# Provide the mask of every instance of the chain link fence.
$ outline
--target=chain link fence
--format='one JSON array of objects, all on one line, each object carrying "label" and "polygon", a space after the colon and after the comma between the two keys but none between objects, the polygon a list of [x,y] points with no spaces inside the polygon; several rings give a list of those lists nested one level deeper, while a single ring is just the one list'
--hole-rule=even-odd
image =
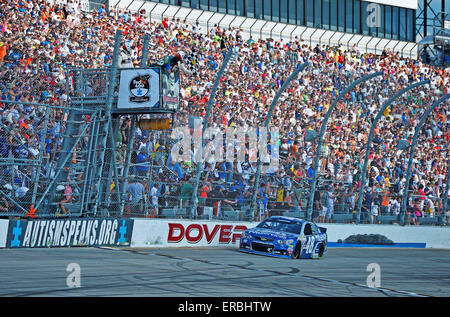
[{"label": "chain link fence", "polygon": [[[101,127],[106,123],[92,107],[77,108],[77,94],[73,93],[72,107],[62,107],[55,105],[6,101],[2,102],[3,113],[0,132],[1,212],[4,216],[56,217],[75,216],[111,216],[167,218],[242,220],[254,220],[251,207],[256,164],[250,165],[246,168],[228,163],[217,163],[203,171],[198,192],[198,207],[192,211],[192,194],[194,185],[195,165],[190,162],[171,162],[170,152],[175,141],[170,136],[171,131],[149,131],[137,129],[136,136],[132,135],[132,116],[117,116],[112,121],[110,135],[106,144],[104,162],[99,161],[102,134]],[[293,171],[288,170],[283,176],[264,174],[261,180],[261,189],[257,196],[257,214],[259,219],[272,215],[282,215],[304,218],[306,214],[311,179],[307,177],[297,177]],[[323,175],[320,179],[314,202],[312,217],[314,221],[350,223],[354,222],[357,197],[357,182],[350,182],[331,180]],[[398,223],[401,197],[395,189],[395,184],[389,184],[388,189],[364,194],[361,223]],[[412,191],[408,202],[407,223],[438,224],[438,216],[442,213],[442,199],[433,195],[419,196]],[[105,91],[105,84],[98,84],[99,90]],[[74,122],[72,111],[79,116]],[[175,125],[184,123],[178,119]],[[64,147],[71,150],[62,151]]]},{"label": "chain link fence", "polygon": [[[64,185],[56,182],[56,178],[61,174],[77,167],[72,166],[76,159],[75,154],[71,158],[60,151],[63,143],[68,124],[66,108],[56,105],[9,101],[0,101],[3,111],[0,134],[2,150],[0,160],[1,172],[0,179],[1,185],[2,215],[17,216],[55,215],[63,211],[63,203],[69,200],[71,195]],[[74,183],[85,181],[76,173],[73,178]],[[38,207],[42,212],[36,212]],[[57,169],[58,163],[61,169]],[[65,164],[60,163],[67,160]]]},{"label": "chain link fence", "polygon": [[[256,206],[252,206],[255,189],[256,163],[219,162],[210,165],[201,173],[196,204],[192,199],[195,183],[196,167],[192,159],[179,162],[172,160],[171,151],[175,141],[171,136],[172,130],[157,131],[139,129],[139,120],[146,117],[138,114],[109,114],[107,110],[111,67],[92,69],[80,62],[79,66],[66,66],[64,79],[56,69],[48,69],[48,85],[37,78],[27,84],[39,102],[0,100],[2,110],[0,136],[0,216],[11,217],[130,217],[241,220],[259,220],[272,214],[306,218],[308,200],[311,190],[311,176],[306,172],[299,176],[294,162],[283,167],[283,173],[263,174],[260,188],[257,192]],[[312,217],[314,221],[350,223],[355,220],[355,205],[358,185],[356,180],[348,182],[321,175],[315,197]],[[388,189],[368,193],[363,202],[362,223],[397,223],[401,198],[398,192]],[[438,217],[443,215],[442,198],[418,195],[413,191],[408,202],[407,224],[425,223],[436,224]],[[196,115],[193,102],[188,102],[184,111],[173,116],[172,128],[187,126],[191,115]],[[158,61],[168,52],[154,43],[145,54],[150,63]],[[117,102],[118,87],[113,87],[112,103]],[[320,171],[326,171],[326,155],[325,154]],[[373,95],[380,94],[380,88],[373,90]],[[306,145],[301,139],[298,148]],[[141,46],[140,39],[135,45]]]},{"label": "chain link fence", "polygon": [[[111,122],[110,135],[106,142],[104,162],[99,161],[103,125],[108,123],[94,110],[97,106],[80,105],[77,101],[77,94],[73,92],[71,108],[54,105],[6,101],[2,102],[3,113],[0,132],[1,212],[3,216],[54,217],[84,216],[95,217],[117,216],[132,217],[239,220],[253,220],[252,201],[256,164],[245,167],[221,162],[209,167],[203,171],[198,192],[198,207],[192,211],[192,194],[194,185],[195,165],[189,161],[172,163],[170,153],[175,141],[170,135],[171,131],[136,130],[136,135],[132,135],[132,117],[128,115],[115,116]],[[311,178],[296,176],[294,171],[288,169],[284,176],[264,174],[261,180],[261,188],[257,196],[257,214],[259,219],[272,215],[282,215],[304,218],[306,214]],[[327,222],[353,223],[355,218],[355,204],[358,192],[357,182],[333,181],[322,174],[315,197],[312,217],[314,221]],[[365,193],[361,219],[362,223],[398,224],[401,196],[395,189],[395,184],[390,184],[383,190]],[[420,196],[411,191],[407,211],[407,224],[438,224],[438,218],[442,211],[442,198],[431,195]],[[106,91],[100,79],[98,86],[99,91]],[[176,120],[175,125],[183,124],[182,120]],[[79,98],[84,102],[90,98]]]}]

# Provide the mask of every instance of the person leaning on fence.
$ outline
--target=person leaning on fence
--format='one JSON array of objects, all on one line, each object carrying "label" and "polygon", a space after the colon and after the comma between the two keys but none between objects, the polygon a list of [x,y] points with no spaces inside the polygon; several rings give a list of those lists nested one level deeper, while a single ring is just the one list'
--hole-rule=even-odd
[{"label": "person leaning on fence", "polygon": [[267,192],[268,188],[268,184],[264,183],[263,185],[262,183],[257,193],[257,202],[260,209],[260,213],[261,221],[269,216],[268,207],[267,209],[268,203],[268,196]]},{"label": "person leaning on fence", "polygon": [[125,216],[129,216],[131,212],[138,212],[140,215],[143,211],[144,197],[146,190],[146,184],[138,180],[132,175],[131,178],[126,188],[126,192],[128,203],[125,207]]},{"label": "person leaning on fence", "polygon": [[412,219],[411,221],[413,211],[413,207],[414,203],[412,196],[412,192],[408,193],[407,203],[406,206],[405,225],[407,224],[411,224]]},{"label": "person leaning on fence", "polygon": [[184,181],[182,181],[182,184],[179,197],[178,196],[179,200],[182,200],[182,205],[183,207],[188,206],[192,197],[193,189],[194,189],[191,183],[189,178],[188,178]]},{"label": "person leaning on fence", "polygon": [[200,188],[200,195],[199,202],[201,206],[205,206],[207,198],[208,198],[208,194],[211,190],[211,187],[207,181],[206,180]]},{"label": "person leaning on fence", "polygon": [[388,213],[389,215],[393,215],[397,216],[399,215],[401,206],[399,200],[396,198],[398,197],[393,197],[389,200]]},{"label": "person leaning on fence", "polygon": [[421,199],[415,199],[414,202],[412,209],[411,218],[411,224],[414,225],[419,225],[418,219],[420,218],[418,217],[422,217]]},{"label": "person leaning on fence", "polygon": [[425,207],[425,211],[424,213],[426,216],[427,217],[433,218],[435,214],[435,205],[432,199],[431,198],[427,198],[426,200]]},{"label": "person leaning on fence", "polygon": [[417,189],[417,194],[420,206],[420,209],[423,210],[425,206],[426,197],[425,190],[424,192],[425,186],[422,184],[420,184]]},{"label": "person leaning on fence", "polygon": [[378,199],[375,199],[372,203],[369,215],[369,220],[370,224],[372,224],[376,223],[376,219],[379,215],[379,210],[380,208]]},{"label": "person leaning on fence", "polygon": [[56,186],[55,193],[52,203],[50,205],[50,210],[58,215],[60,214],[60,212],[64,213],[68,212],[64,205],[65,203],[70,202],[66,199],[71,197],[66,197],[65,194],[66,189],[65,185],[59,184],[61,185]]},{"label": "person leaning on fence", "polygon": [[302,203],[302,198],[301,189],[297,189],[293,188],[289,194],[287,196],[285,202],[287,202],[287,207],[289,208],[284,211],[297,212],[301,211]]},{"label": "person leaning on fence", "polygon": [[120,127],[120,131],[121,141],[124,145],[128,144],[129,140],[129,136],[131,129],[131,119],[130,117],[126,117],[123,121]]},{"label": "person leaning on fence", "polygon": [[155,179],[152,187],[150,191],[151,201],[151,208],[150,215],[154,217],[157,215],[158,207],[158,197],[159,187],[157,182],[157,179]]},{"label": "person leaning on fence", "polygon": [[[322,185],[315,191],[321,193],[317,196],[320,197],[320,201],[314,205],[316,205],[321,208],[319,210],[318,208],[317,222],[321,223],[325,223],[326,221],[327,208],[328,200],[328,193],[325,189],[325,186]],[[315,194],[315,198],[317,198],[316,193]]]},{"label": "person leaning on fence", "polygon": [[228,194],[226,198],[222,200],[222,201],[224,205],[228,205],[232,207],[237,209],[242,202],[243,201],[243,197],[242,192],[238,191],[233,191],[235,192],[228,192]]},{"label": "person leaning on fence", "polygon": [[365,218],[365,215],[369,216],[371,209],[373,199],[374,201],[374,197],[373,190],[369,187],[365,189],[363,193],[363,199],[361,216],[361,220],[362,222]]},{"label": "person leaning on fence", "polygon": [[108,209],[109,214],[118,214],[120,210],[120,202],[117,192],[119,190],[114,182],[112,182],[110,188],[110,201]]},{"label": "person leaning on fence", "polygon": [[67,209],[66,205],[72,203],[73,196],[72,193],[72,189],[70,185],[69,184],[65,184],[64,187],[64,194],[63,198],[59,203],[59,207],[60,207],[63,214],[67,214],[68,212],[70,215],[70,211],[71,210]]},{"label": "person leaning on fence", "polygon": [[275,205],[275,209],[281,209],[281,207],[284,203],[285,199],[285,195],[287,196],[285,193],[285,189],[282,185],[278,185],[278,187],[276,191],[276,199],[274,205]]},{"label": "person leaning on fence", "polygon": [[148,153],[145,145],[141,145],[139,149],[139,152],[137,156],[137,171],[139,176],[146,176],[149,170],[149,163],[147,163],[151,160],[151,156]]},{"label": "person leaning on fence", "polygon": [[330,184],[329,186],[328,184],[327,195],[327,207],[326,218],[326,222],[331,222],[332,217],[334,213],[334,207],[335,197],[335,192],[332,184]]},{"label": "person leaning on fence", "polygon": [[151,205],[154,206],[158,206],[158,199],[160,192],[159,187],[160,189],[159,181],[160,181],[158,176],[156,176],[152,179],[153,183],[150,189]]},{"label": "person leaning on fence", "polygon": [[176,207],[179,203],[178,198],[180,191],[180,187],[178,183],[176,182],[176,178],[173,176],[169,176],[167,179],[168,183],[163,185],[165,185],[165,186],[161,201],[158,205],[165,207]]},{"label": "person leaning on fence", "polygon": [[158,189],[159,190],[158,197],[158,202],[157,200],[158,207],[162,207],[162,208],[166,207],[166,202],[167,196],[170,190],[169,185],[163,182],[167,179],[169,178],[163,174],[164,175],[160,175],[160,178],[161,182]]},{"label": "person leaning on fence", "polygon": [[137,172],[137,165],[138,161],[137,157],[139,152],[139,146],[135,141],[133,149],[131,153],[130,161],[129,174],[131,174],[135,175]]}]

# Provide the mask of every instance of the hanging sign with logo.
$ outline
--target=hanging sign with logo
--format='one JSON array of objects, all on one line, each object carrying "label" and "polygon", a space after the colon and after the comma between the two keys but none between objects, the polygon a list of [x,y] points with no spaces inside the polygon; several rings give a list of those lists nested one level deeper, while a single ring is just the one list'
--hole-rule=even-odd
[{"label": "hanging sign with logo", "polygon": [[141,110],[144,112],[159,108],[160,106],[160,70],[157,68],[148,68],[144,69],[125,69],[121,71],[117,108],[119,111],[124,110]]}]

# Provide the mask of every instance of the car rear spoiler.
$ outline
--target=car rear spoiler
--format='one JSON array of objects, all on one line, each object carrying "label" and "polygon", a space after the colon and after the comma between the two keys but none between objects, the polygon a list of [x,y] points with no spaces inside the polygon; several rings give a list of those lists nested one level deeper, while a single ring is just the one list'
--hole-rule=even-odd
[{"label": "car rear spoiler", "polygon": [[322,233],[326,233],[327,229],[328,228],[320,227],[319,228],[320,232]]}]

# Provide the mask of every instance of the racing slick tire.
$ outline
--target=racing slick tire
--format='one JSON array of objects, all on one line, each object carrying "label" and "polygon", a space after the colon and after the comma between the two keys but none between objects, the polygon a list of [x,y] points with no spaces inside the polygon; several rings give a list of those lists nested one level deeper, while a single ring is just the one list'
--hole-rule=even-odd
[{"label": "racing slick tire", "polygon": [[295,259],[299,259],[300,258],[301,248],[301,242],[298,242],[294,251],[293,257],[291,258]]},{"label": "racing slick tire", "polygon": [[325,244],[323,241],[320,245],[318,255],[319,260],[321,257],[322,259],[325,249]]}]

